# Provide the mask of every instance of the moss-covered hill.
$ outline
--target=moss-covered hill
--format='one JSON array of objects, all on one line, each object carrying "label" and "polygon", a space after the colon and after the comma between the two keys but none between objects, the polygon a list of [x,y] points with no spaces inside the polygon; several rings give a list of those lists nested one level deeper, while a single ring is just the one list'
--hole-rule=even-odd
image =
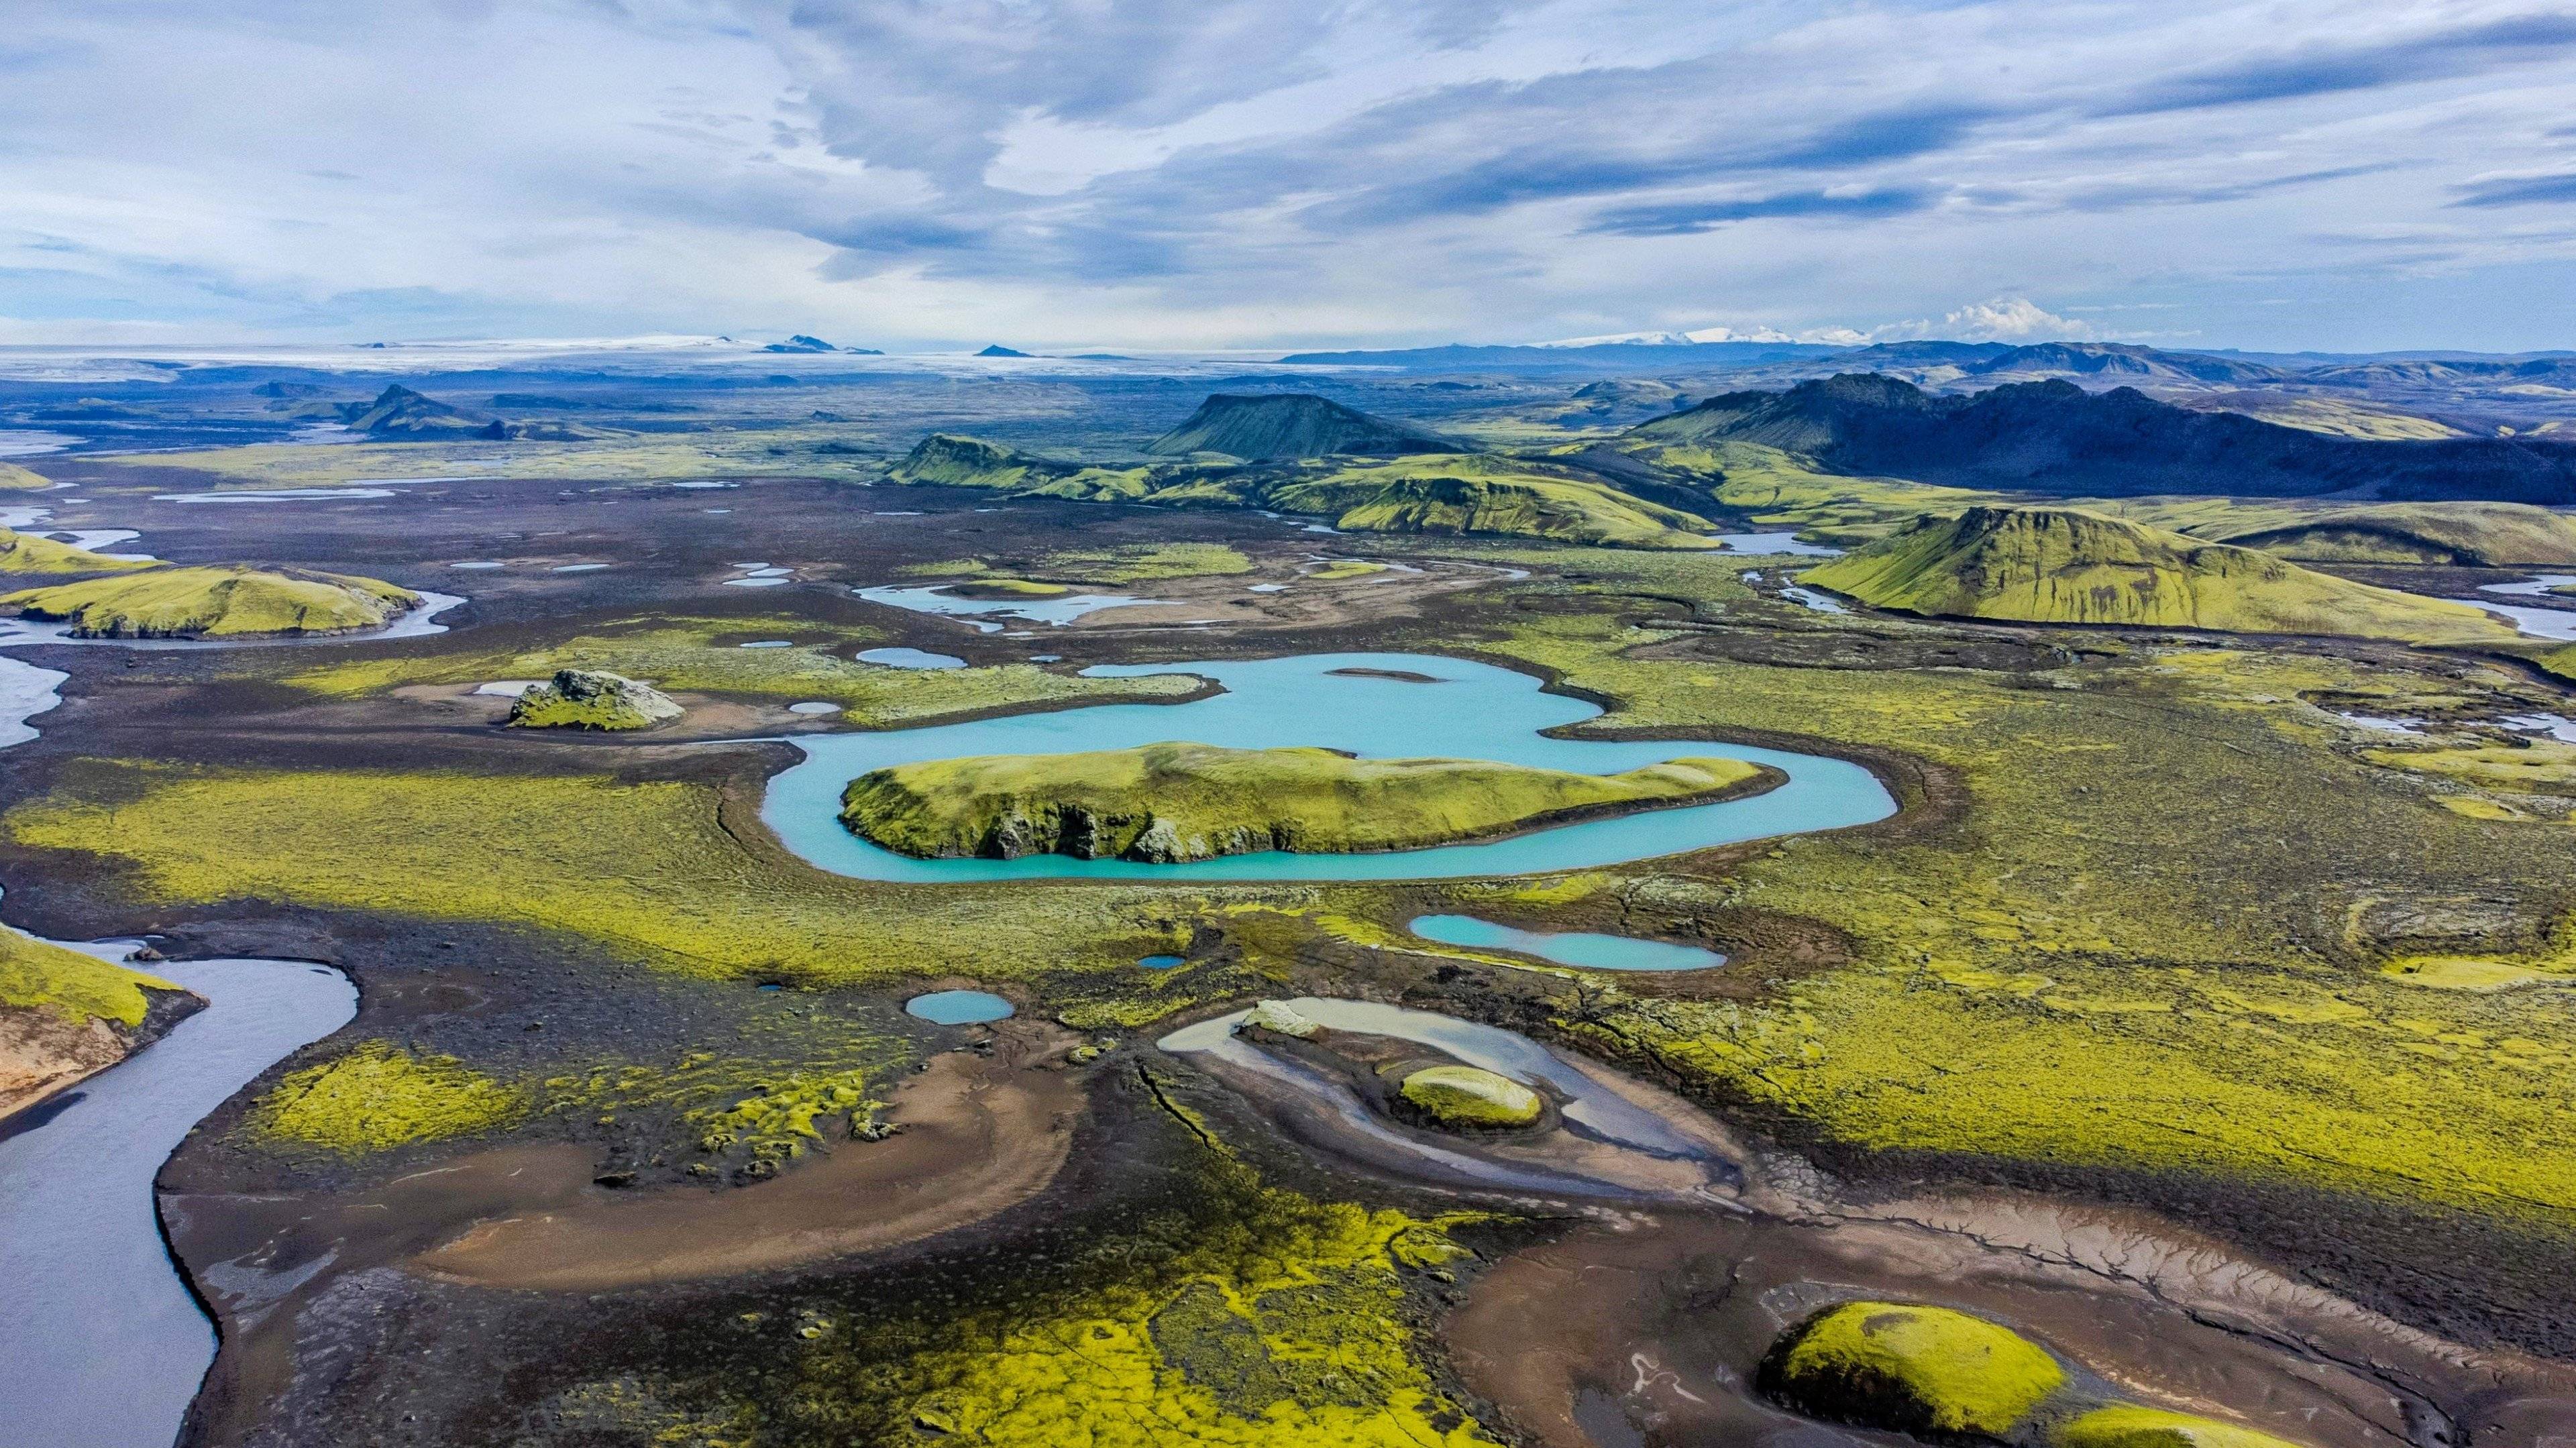
[{"label": "moss-covered hill", "polygon": [[2541,566],[2576,562],[2576,517],[2538,506],[2510,503],[2381,504],[2333,511],[2286,524],[2222,536],[2226,542],[2303,560],[2492,567]]},{"label": "moss-covered hill", "polygon": [[133,638],[209,638],[346,632],[382,626],[421,600],[409,590],[370,578],[301,570],[266,570],[233,566],[173,568],[131,577],[99,578],[0,595],[0,606],[33,618],[70,621],[75,636]]},{"label": "moss-covered hill", "polygon": [[1879,608],[1925,615],[2057,623],[2167,626],[2245,632],[2368,636],[2415,641],[2506,641],[2513,633],[2472,606],[2399,593],[2320,574],[2264,552],[2197,540],[2129,521],[2071,508],[1975,507],[1952,519],[1929,519],[1806,573],[1803,579]]},{"label": "moss-covered hill", "polygon": [[0,491],[35,491],[48,489],[53,486],[52,481],[33,471],[17,465],[0,462]]},{"label": "moss-covered hill", "polygon": [[38,536],[0,528],[0,573],[67,574],[129,572],[158,566],[155,561],[117,558]]},{"label": "moss-covered hill", "polygon": [[1345,456],[1253,466],[1168,462],[1124,467],[1088,466],[1043,458],[976,438],[933,433],[888,474],[894,482],[989,488],[1024,496],[1184,507],[1255,508],[1322,516],[1344,531],[1515,536],[1627,547],[1698,549],[1717,546],[1703,535],[1713,525],[1697,515],[1634,496],[1576,465],[1469,453],[1421,453],[1381,460]]},{"label": "moss-covered hill", "polygon": [[918,857],[999,856],[1049,853],[1165,862],[1271,850],[1323,853],[1407,849],[1505,833],[1573,815],[1699,802],[1740,791],[1766,773],[1757,766],[1730,759],[1681,759],[1603,777],[1484,761],[1438,759],[1360,760],[1314,747],[1244,750],[1170,741],[1133,749],[1062,755],[981,756],[898,765],[864,774],[846,787],[842,820],[852,831],[896,852]]}]

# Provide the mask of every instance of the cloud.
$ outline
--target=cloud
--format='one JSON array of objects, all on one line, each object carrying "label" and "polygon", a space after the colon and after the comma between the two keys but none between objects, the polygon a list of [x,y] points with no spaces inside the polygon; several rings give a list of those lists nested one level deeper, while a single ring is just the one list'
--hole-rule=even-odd
[{"label": "cloud", "polygon": [[2483,177],[2452,188],[2458,197],[2450,205],[2474,207],[2576,202],[2576,171],[2552,173]]},{"label": "cloud", "polygon": [[1819,191],[1788,193],[1729,201],[1679,202],[1615,209],[1595,219],[1590,230],[1627,235],[1670,235],[1695,233],[1750,220],[1769,218],[1870,218],[1896,215],[1921,209],[1930,203],[1922,192],[1894,189],[1845,194]]},{"label": "cloud", "polygon": [[1247,0],[467,0],[392,10],[301,0],[100,0],[31,10],[0,45],[1,324],[187,323],[224,336],[806,331],[881,345],[1291,346],[1684,331],[1725,315],[1747,335],[1864,337],[1907,326],[2019,339],[2083,335],[2067,309],[2170,304],[2176,324],[2247,345],[2323,345],[2418,324],[2453,330],[2408,341],[2548,345],[2576,332],[2576,299],[2562,240],[2527,229],[2462,226],[2458,209],[2567,201],[2564,96],[2576,88],[2576,16],[2517,0],[2147,3],[1686,0],[1360,0],[1292,7]]},{"label": "cloud", "polygon": [[1885,325],[1868,334],[1871,340],[1895,340],[1925,338],[2022,343],[2103,340],[2103,334],[2089,322],[2052,313],[2025,298],[2001,297],[1952,309],[1938,323],[1923,320]]}]

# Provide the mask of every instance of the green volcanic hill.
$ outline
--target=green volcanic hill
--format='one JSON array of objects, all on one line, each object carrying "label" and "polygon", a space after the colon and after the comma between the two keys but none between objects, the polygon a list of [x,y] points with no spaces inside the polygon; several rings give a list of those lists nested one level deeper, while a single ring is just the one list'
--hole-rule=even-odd
[{"label": "green volcanic hill", "polygon": [[2062,380],[2007,385],[1966,396],[1937,396],[1886,375],[1848,374],[1772,392],[1733,392],[1639,426],[1626,435],[1631,449],[1730,442],[1762,444],[1804,456],[1837,473],[1896,476],[1922,482],[2068,496],[2126,497],[2162,493],[2289,497],[2350,493],[2378,499],[2512,501],[2547,504],[2576,502],[2576,445],[2544,439],[2492,438],[2386,441],[2333,436],[2229,413],[2175,407],[2125,387],[2095,394]]},{"label": "green volcanic hill", "polygon": [[1486,761],[1447,759],[1362,760],[1318,748],[1230,749],[1181,741],[1129,749],[1060,755],[1004,755],[921,761],[871,771],[846,786],[841,817],[847,828],[890,850],[917,857],[1015,857],[1035,853],[1168,862],[1274,850],[1322,853],[1399,850],[1496,835],[1608,812],[1712,801],[1776,783],[1778,774],[1747,762],[1720,758],[1677,759],[1612,775],[1592,775]]},{"label": "green volcanic hill", "polygon": [[2523,503],[2391,504],[2336,510],[2289,523],[2226,536],[2222,541],[2300,560],[2493,567],[2543,566],[2576,563],[2576,517]]},{"label": "green volcanic hill", "polygon": [[2474,607],[2371,587],[2308,570],[2271,554],[2192,538],[2078,509],[1979,506],[1952,518],[1927,518],[1876,543],[1804,573],[1803,580],[1878,608],[1927,615],[2066,624],[2146,625],[2246,632],[2368,636],[2423,642],[2503,642],[2513,632]]},{"label": "green volcanic hill", "polygon": [[372,402],[345,404],[338,409],[344,422],[351,430],[389,438],[417,437],[452,438],[474,435],[486,427],[486,421],[399,384],[390,384]]},{"label": "green volcanic hill", "polygon": [[1218,394],[1209,396],[1181,426],[1156,440],[1145,451],[1154,456],[1180,457],[1196,453],[1217,453],[1251,462],[1336,455],[1389,456],[1416,453],[1461,451],[1460,445],[1421,428],[1367,414],[1313,394],[1236,395]]},{"label": "green volcanic hill", "polygon": [[887,477],[897,483],[990,488],[1019,496],[1179,507],[1254,508],[1322,516],[1344,531],[1516,536],[1626,547],[1677,549],[1714,549],[1706,518],[1630,495],[1589,471],[1562,464],[1481,454],[1433,453],[1378,459],[1341,456],[1255,465],[1164,463],[1124,467],[1090,466],[1042,458],[985,440],[949,434],[927,436]]}]

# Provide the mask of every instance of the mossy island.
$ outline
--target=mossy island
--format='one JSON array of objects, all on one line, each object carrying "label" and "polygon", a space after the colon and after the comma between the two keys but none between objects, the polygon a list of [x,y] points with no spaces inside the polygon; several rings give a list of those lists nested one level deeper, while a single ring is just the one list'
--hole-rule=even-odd
[{"label": "mossy island", "polygon": [[513,727],[625,731],[643,729],[682,716],[681,706],[648,684],[618,674],[595,670],[561,669],[548,681],[528,687],[513,701],[507,723]]},{"label": "mossy island", "polygon": [[1545,1100],[1528,1087],[1492,1071],[1462,1064],[1423,1067],[1404,1076],[1399,1090],[1400,1098],[1433,1124],[1450,1129],[1485,1130],[1520,1128],[1537,1123],[1545,1113]]},{"label": "mossy island", "polygon": [[132,576],[97,578],[0,595],[0,607],[30,618],[69,622],[71,636],[89,638],[233,638],[346,633],[381,627],[422,601],[413,591],[371,578],[297,569],[261,569],[244,566],[164,568]]},{"label": "mossy island", "polygon": [[849,830],[891,851],[917,858],[1013,858],[1042,853],[1166,863],[1258,852],[1341,853],[1402,850],[1501,836],[1587,817],[1735,798],[1776,787],[1780,772],[1731,758],[1682,758],[1604,776],[1483,761],[1448,759],[1364,760],[1321,748],[1232,749],[1169,741],[1130,749],[1069,754],[976,756],[896,765],[862,774],[845,788],[841,820]]}]

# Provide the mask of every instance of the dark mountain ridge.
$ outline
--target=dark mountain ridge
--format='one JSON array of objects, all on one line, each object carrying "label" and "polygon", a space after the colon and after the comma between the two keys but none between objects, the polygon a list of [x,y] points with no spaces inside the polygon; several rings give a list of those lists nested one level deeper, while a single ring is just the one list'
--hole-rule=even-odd
[{"label": "dark mountain ridge", "polygon": [[1145,448],[1153,456],[1177,456],[1207,451],[1251,461],[1338,455],[1391,456],[1413,453],[1473,451],[1470,447],[1415,426],[1365,413],[1312,393],[1220,394],[1208,396],[1186,421]]},{"label": "dark mountain ridge", "polygon": [[2388,499],[2466,499],[2554,504],[2576,502],[2576,443],[2510,438],[2379,441],[2342,438],[2266,423],[2240,414],[2186,410],[2124,387],[2094,394],[2063,380],[2007,385],[1968,395],[1936,396],[1901,380],[1877,374],[1844,374],[1780,391],[1727,393],[1632,430],[1631,436],[1659,442],[1746,441],[1800,453],[1835,471],[2069,496],[2130,496],[2166,492],[2285,496],[2339,494]]}]

